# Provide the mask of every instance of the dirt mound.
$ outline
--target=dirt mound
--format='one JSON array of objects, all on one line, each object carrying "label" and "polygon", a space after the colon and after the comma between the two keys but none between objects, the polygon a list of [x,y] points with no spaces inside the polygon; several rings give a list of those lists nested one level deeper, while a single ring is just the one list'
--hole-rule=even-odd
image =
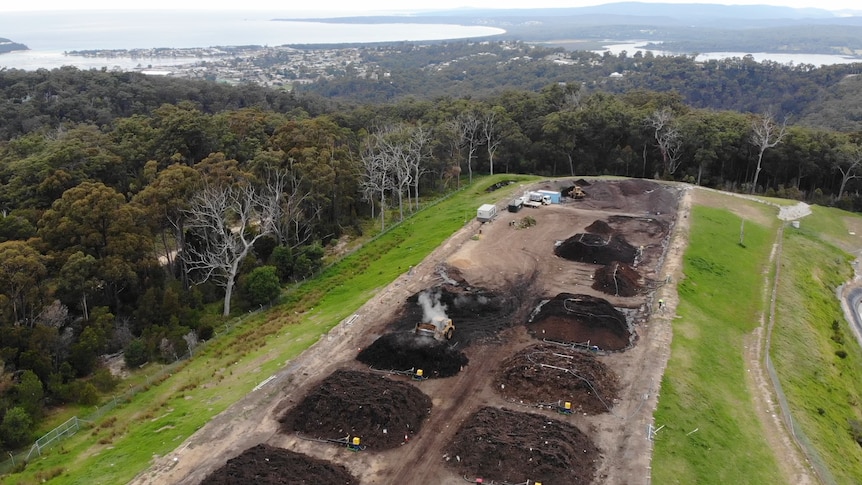
[{"label": "dirt mound", "polygon": [[593,414],[608,412],[619,395],[619,386],[617,377],[602,363],[598,361],[595,355],[564,348],[551,344],[538,344],[525,349],[503,362],[501,369],[495,381],[497,391],[506,398],[528,403],[562,407],[565,402],[570,402],[574,412]]},{"label": "dirt mound", "polygon": [[509,410],[483,407],[467,419],[448,447],[447,465],[456,469],[459,475],[521,484],[528,480],[551,484],[586,484],[591,483],[601,457],[600,452],[587,436],[572,425],[537,414],[515,412]]},{"label": "dirt mound", "polygon": [[352,476],[345,467],[331,463],[288,450],[270,446],[265,444],[260,444],[246,450],[238,456],[227,461],[225,465],[213,472],[202,481],[200,485],[223,485],[246,484],[264,485],[287,484],[293,485],[340,484],[348,485],[359,484],[359,480]]},{"label": "dirt mound", "polygon": [[615,261],[608,265],[595,269],[592,288],[610,295],[626,297],[633,297],[640,293],[642,289],[640,274],[628,264]]},{"label": "dirt mound", "polygon": [[654,241],[658,241],[664,238],[670,230],[667,224],[655,218],[636,217],[615,215],[608,217],[607,221],[614,233],[631,234],[639,234]]},{"label": "dirt mound", "polygon": [[607,210],[619,210],[632,213],[654,215],[671,215],[677,210],[679,189],[648,180],[638,179],[630,179],[628,180],[595,180],[586,192],[588,193],[582,208],[589,208]]},{"label": "dirt mound", "polygon": [[398,332],[384,335],[376,340],[357,355],[357,360],[380,370],[392,370],[401,371],[421,369],[426,377],[449,377],[458,373],[469,361],[465,354],[452,347],[448,342],[438,341],[430,337],[416,335],[412,332]]},{"label": "dirt mound", "polygon": [[635,336],[622,313],[611,305],[608,301],[594,296],[561,293],[552,299],[541,303],[537,308],[528,323],[528,330],[537,338],[562,342],[585,343],[603,350],[623,350],[629,347],[634,340]]},{"label": "dirt mound", "polygon": [[627,242],[624,236],[619,234],[613,236],[588,233],[579,233],[558,244],[553,252],[558,256],[576,262],[606,265],[614,261],[620,261],[632,264],[637,254],[637,249]]},{"label": "dirt mound", "polygon": [[445,283],[427,289],[410,296],[402,307],[390,328],[394,332],[411,332],[417,323],[430,321],[435,317],[444,317],[452,319],[455,329],[453,338],[449,343],[461,349],[475,341],[493,339],[503,330],[515,325],[515,313],[521,305],[521,300],[528,292],[524,291],[533,281],[525,279],[515,281],[504,291],[496,292],[483,288],[469,285],[458,273],[448,273]]},{"label": "dirt mound", "polygon": [[601,220],[597,220],[585,228],[588,233],[601,235],[606,236],[610,236],[614,231],[612,227],[606,222]]},{"label": "dirt mound", "polygon": [[407,383],[393,381],[383,376],[364,372],[339,370],[334,372],[280,419],[282,431],[286,433],[297,432],[310,438],[335,439],[358,436],[369,450],[383,450],[399,446],[419,431],[432,406],[430,398],[415,387]]}]

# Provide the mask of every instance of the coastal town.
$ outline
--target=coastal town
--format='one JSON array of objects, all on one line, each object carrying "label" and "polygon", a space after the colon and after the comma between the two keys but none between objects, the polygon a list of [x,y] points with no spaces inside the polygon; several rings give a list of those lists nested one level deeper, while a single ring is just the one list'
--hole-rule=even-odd
[{"label": "coastal town", "polygon": [[[363,65],[362,50],[369,47],[332,47],[308,49],[285,46],[226,46],[196,48],[168,48],[72,51],[65,55],[98,58],[128,58],[140,60],[135,70],[148,74],[214,81],[235,84],[251,83],[273,87],[288,87],[297,83],[309,83],[321,78],[330,77],[352,71],[358,76],[375,77],[374,66]],[[155,67],[148,59],[176,59],[176,65],[165,66],[163,62]]]}]

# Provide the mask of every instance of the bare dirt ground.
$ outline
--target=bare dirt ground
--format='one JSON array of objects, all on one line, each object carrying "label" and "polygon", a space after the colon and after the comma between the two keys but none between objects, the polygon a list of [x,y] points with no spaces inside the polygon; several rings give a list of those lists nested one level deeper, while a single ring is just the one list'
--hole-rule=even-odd
[{"label": "bare dirt ground", "polygon": [[[475,420],[480,409],[501,409],[517,423],[530,427],[534,416],[544,416],[558,433],[556,440],[586,436],[592,467],[577,479],[586,483],[649,484],[652,441],[647,438],[661,378],[670,352],[671,320],[676,304],[675,282],[681,278],[679,263],[686,243],[690,198],[687,190],[641,180],[595,181],[585,188],[587,199],[512,213],[503,212],[491,223],[470,222],[423,261],[381,291],[351,318],[346,320],[262,386],[218,416],[166,457],[154,457],[153,465],[134,480],[135,484],[198,484],[238,456],[261,443],[343,467],[362,484],[460,484],[480,477],[468,476],[449,451],[460,446],[456,439],[462,429],[483,429],[481,439],[496,439],[510,448],[523,442],[507,433],[505,441]],[[603,299],[626,316],[635,344],[624,351],[585,353],[613,375],[615,393],[609,411],[581,409],[568,415],[524,398],[513,399],[496,390],[506,361],[522,350],[541,342],[525,325],[536,306],[561,294],[582,295],[563,305],[591,298]],[[334,371],[360,371],[414,386],[431,400],[431,409],[417,434],[404,436],[403,444],[390,449],[351,451],[343,444],[317,441],[282,429],[280,421],[301,405]],[[458,315],[453,343],[469,362],[452,377],[417,380],[406,374],[378,374],[354,357],[381,337],[412,326],[417,294],[447,285],[453,286],[449,308]],[[553,254],[558,243],[605,224],[636,250],[634,261],[622,261],[642,276],[635,296],[619,296],[594,287],[594,275],[603,265],[565,259]],[[506,470],[491,469],[489,479],[515,482],[507,475],[494,477],[493,473],[511,473],[518,466],[508,462]],[[521,229],[515,225],[527,215],[535,219],[536,225]],[[480,306],[496,301],[489,319]],[[558,188],[566,185],[548,181],[539,188]],[[454,286],[443,267],[458,275]],[[548,373],[557,380],[573,373]],[[658,312],[657,300],[663,299],[664,309]],[[341,439],[331,434],[313,438]],[[384,419],[371,413],[365,420]],[[569,388],[561,385],[560,398]]]}]

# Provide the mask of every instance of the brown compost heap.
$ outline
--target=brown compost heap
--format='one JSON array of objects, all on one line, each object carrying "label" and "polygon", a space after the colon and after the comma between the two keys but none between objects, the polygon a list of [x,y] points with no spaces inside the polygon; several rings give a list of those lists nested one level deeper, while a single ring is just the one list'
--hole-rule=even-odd
[{"label": "brown compost heap", "polygon": [[298,433],[306,437],[318,439],[338,439],[358,436],[369,451],[382,450],[399,446],[419,431],[432,406],[431,399],[409,383],[394,381],[384,376],[372,373],[344,370],[337,370],[321,382],[318,387],[305,396],[303,400],[280,419],[282,432],[287,433]]},{"label": "brown compost heap", "polygon": [[552,344],[536,344],[525,349],[503,362],[495,381],[495,390],[509,400],[529,404],[541,404],[551,407],[562,407],[565,402],[571,403],[571,409],[576,412],[591,414],[608,413],[619,396],[619,385],[617,376],[592,353],[563,348]]},{"label": "brown compost heap", "polygon": [[606,294],[625,297],[632,297],[637,295],[642,291],[641,278],[639,273],[629,265],[618,261],[614,261],[607,265],[596,269],[593,276],[593,283],[591,287]]},{"label": "brown compost heap", "polygon": [[237,457],[229,459],[226,464],[209,475],[202,481],[200,485],[230,485],[243,484],[266,485],[306,485],[329,484],[357,485],[361,482],[351,475],[345,467],[288,450],[264,444],[260,444],[246,450]]},{"label": "brown compost heap", "polygon": [[508,483],[540,482],[551,484],[587,484],[592,482],[601,453],[587,435],[571,424],[541,415],[487,407],[483,407],[469,417],[456,434],[447,449],[446,464],[456,469],[458,474],[470,479],[474,477]]},{"label": "brown compost heap", "polygon": [[569,343],[588,344],[603,350],[624,350],[634,342],[635,335],[624,315],[606,300],[591,295],[560,293],[552,299],[542,302],[535,310],[527,325],[529,332],[536,338]]}]

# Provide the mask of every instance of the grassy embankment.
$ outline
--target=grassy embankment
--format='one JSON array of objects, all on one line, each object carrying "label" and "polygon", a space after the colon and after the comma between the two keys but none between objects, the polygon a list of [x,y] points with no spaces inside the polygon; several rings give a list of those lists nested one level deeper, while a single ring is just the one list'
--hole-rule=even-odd
[{"label": "grassy embankment", "polygon": [[786,228],[784,237],[775,324],[772,335],[772,358],[798,430],[802,430],[801,439],[810,442],[816,452],[815,464],[828,470],[825,483],[854,484],[862,483],[862,449],[850,433],[850,420],[862,421],[862,353],[844,317],[835,295],[837,287],[852,278],[851,257],[846,251],[858,251],[862,246],[859,236],[850,235],[845,221],[858,226],[862,218],[840,210],[814,207],[814,213],[802,220],[800,229]]},{"label": "grassy embankment", "polygon": [[[690,244],[683,261],[686,278],[680,285],[679,320],[675,320],[671,359],[663,381],[656,424],[665,424],[656,441],[653,469],[653,483],[781,483],[776,464],[761,436],[745,383],[742,339],[756,327],[761,313],[767,314],[769,293],[764,294],[763,274],[774,271],[766,263],[779,221],[759,226],[746,222],[745,248],[738,246],[740,218],[722,209],[712,198],[711,207],[694,207]],[[862,450],[850,436],[848,420],[860,418],[862,356],[841,313],[834,288],[851,277],[847,254],[832,244],[839,244],[845,250],[858,250],[862,245],[856,237],[849,236],[845,221],[862,229],[862,219],[840,211],[814,207],[814,214],[802,220],[802,230],[787,228],[784,235],[771,354],[797,426],[812,444],[834,483],[860,483],[862,472]],[[738,204],[727,197],[722,205]]]},{"label": "grassy embankment", "polygon": [[[652,483],[709,484],[755,484],[774,483],[779,474],[776,462],[765,440],[747,387],[743,351],[743,339],[756,328],[765,305],[763,296],[764,272],[769,270],[769,256],[778,222],[774,217],[766,220],[775,221],[767,227],[747,220],[745,227],[744,246],[740,244],[740,217],[723,209],[695,205],[692,209],[689,245],[684,256],[683,269],[686,277],[678,284],[679,300],[676,318],[673,322],[673,339],[670,359],[661,386],[658,408],[655,415],[656,426],[665,426],[657,433],[652,470]],[[754,202],[723,196],[726,205],[749,204],[749,211],[776,210],[756,207]]]},{"label": "grassy embankment", "polygon": [[528,181],[537,178],[501,175],[481,179],[472,186],[437,204],[418,213],[404,223],[370,242],[314,279],[291,289],[282,304],[264,313],[249,316],[212,341],[192,359],[174,370],[171,376],[150,386],[94,424],[62,442],[42,457],[32,461],[23,472],[4,477],[4,484],[35,484],[51,478],[51,483],[88,485],[125,483],[149,466],[154,456],[169,453],[213,417],[247,394],[259,383],[276,372],[342,320],[353,313],[380,289],[420,261],[468,220],[472,220],[479,204],[503,200],[519,189],[516,184],[489,194],[482,190],[495,182],[510,179]]}]

